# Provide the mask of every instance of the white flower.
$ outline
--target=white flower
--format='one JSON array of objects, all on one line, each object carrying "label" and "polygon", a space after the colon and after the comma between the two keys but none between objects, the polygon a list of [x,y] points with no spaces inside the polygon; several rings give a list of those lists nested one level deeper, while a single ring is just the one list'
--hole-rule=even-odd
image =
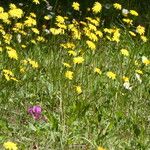
[{"label": "white flower", "polygon": [[135,75],[137,79],[141,84],[142,82],[142,81],[139,74],[136,73]]},{"label": "white flower", "polygon": [[132,90],[132,87],[131,87],[129,82],[124,82],[124,85],[123,83],[124,88],[128,90]]},{"label": "white flower", "polygon": [[19,34],[18,33],[17,38],[18,42],[21,43],[21,35]]},{"label": "white flower", "polygon": [[122,9],[122,14],[125,16],[127,16],[129,12],[127,9]]}]

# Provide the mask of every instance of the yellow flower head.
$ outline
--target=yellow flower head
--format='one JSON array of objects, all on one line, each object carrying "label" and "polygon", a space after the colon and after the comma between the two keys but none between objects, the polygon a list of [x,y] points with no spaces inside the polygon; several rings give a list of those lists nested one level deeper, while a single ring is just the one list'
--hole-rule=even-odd
[{"label": "yellow flower head", "polygon": [[137,25],[136,32],[139,33],[141,35],[143,35],[145,32],[145,27],[139,25],[138,27]]},{"label": "yellow flower head", "polygon": [[79,94],[83,93],[82,92],[81,86],[76,86],[76,92]]},{"label": "yellow flower head", "polygon": [[107,150],[103,148],[104,147],[99,146],[97,150]]},{"label": "yellow flower head", "polygon": [[79,10],[79,6],[80,6],[78,2],[73,2],[72,6],[74,10],[80,11]]},{"label": "yellow flower head", "polygon": [[71,71],[66,71],[65,76],[67,78],[70,80],[74,79],[73,78],[73,72]]},{"label": "yellow flower head", "polygon": [[87,40],[86,43],[91,50],[95,50],[96,49],[96,45],[91,41]]},{"label": "yellow flower head", "polygon": [[124,82],[129,82],[129,78],[125,76],[122,77],[124,78],[122,78]]},{"label": "yellow flower head", "polygon": [[71,66],[70,64],[64,62],[63,65],[68,68],[72,67]]},{"label": "yellow flower head", "polygon": [[113,5],[115,9],[121,10],[122,8],[122,6],[120,4],[116,3],[113,4]]},{"label": "yellow flower head", "polygon": [[138,13],[134,10],[130,10],[130,14],[134,16],[138,16]]},{"label": "yellow flower head", "polygon": [[29,64],[33,67],[31,68],[38,68],[39,66],[37,62],[33,60],[29,59],[28,60]]},{"label": "yellow flower head", "polygon": [[4,12],[4,8],[2,7],[0,7],[0,13],[3,13]]},{"label": "yellow flower head", "polygon": [[40,4],[39,0],[33,0],[33,3],[38,4]]},{"label": "yellow flower head", "polygon": [[64,23],[65,20],[64,17],[63,17],[59,15],[59,16],[56,17],[56,21],[59,23]]},{"label": "yellow flower head", "polygon": [[128,50],[124,49],[122,49],[120,50],[122,55],[127,56],[129,56],[129,54]]},{"label": "yellow flower head", "polygon": [[75,64],[79,64],[84,62],[84,58],[80,56],[78,57],[73,58],[74,65]]},{"label": "yellow flower head", "polygon": [[129,32],[130,35],[135,37],[136,35],[134,32],[130,31]]},{"label": "yellow flower head", "polygon": [[71,50],[69,50],[68,53],[70,55],[76,56],[77,54],[75,51]]},{"label": "yellow flower head", "polygon": [[103,72],[98,68],[96,68],[98,67],[94,68],[94,72],[100,74]]},{"label": "yellow flower head", "polygon": [[133,21],[133,20],[126,18],[124,18],[123,21],[124,22],[128,24],[128,25],[132,25]]},{"label": "yellow flower head", "polygon": [[36,28],[31,28],[31,29],[34,33],[39,34],[39,30]]},{"label": "yellow flower head", "polygon": [[15,143],[11,142],[5,142],[3,145],[5,149],[12,150],[18,150],[17,145]]},{"label": "yellow flower head", "polygon": [[16,51],[17,50],[11,49],[7,51],[9,58],[15,59],[18,60],[18,55]]},{"label": "yellow flower head", "polygon": [[146,36],[141,36],[141,40],[144,42],[148,42],[146,41],[148,40]]},{"label": "yellow flower head", "polygon": [[143,71],[141,70],[135,70],[135,72],[139,74],[143,74]]},{"label": "yellow flower head", "polygon": [[115,78],[116,80],[116,74],[110,71],[105,74],[110,78],[114,80]]},{"label": "yellow flower head", "polygon": [[95,2],[93,7],[92,8],[93,13],[97,14],[98,13],[101,11],[102,7],[102,6],[99,2]]}]

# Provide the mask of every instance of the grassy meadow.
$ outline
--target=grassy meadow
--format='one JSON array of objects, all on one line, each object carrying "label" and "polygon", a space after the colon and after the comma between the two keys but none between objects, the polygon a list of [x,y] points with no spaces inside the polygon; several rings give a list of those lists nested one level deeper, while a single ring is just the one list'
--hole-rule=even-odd
[{"label": "grassy meadow", "polygon": [[[134,22],[139,16],[138,12],[126,9],[118,3],[112,5],[113,11],[121,16],[116,24],[113,24],[109,27],[104,27],[103,22],[100,17],[103,7],[99,2],[95,2],[92,7],[87,9],[89,16],[77,19],[67,16],[45,14],[40,18],[32,10],[24,11],[23,6],[19,5],[10,4],[6,10],[0,5],[0,104],[0,150],[103,150],[150,150],[150,80],[149,76],[150,72],[150,48],[149,37],[147,36],[147,29],[143,26]],[[80,13],[80,3],[74,2],[70,7],[76,14]],[[40,5],[40,1],[33,0],[32,5]],[[45,4],[48,8],[48,3],[46,0]]]}]

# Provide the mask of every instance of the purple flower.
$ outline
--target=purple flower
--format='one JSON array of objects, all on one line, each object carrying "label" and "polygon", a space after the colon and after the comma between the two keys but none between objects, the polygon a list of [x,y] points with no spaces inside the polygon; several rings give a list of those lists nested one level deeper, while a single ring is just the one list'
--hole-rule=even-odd
[{"label": "purple flower", "polygon": [[33,118],[37,120],[40,119],[42,111],[42,108],[39,106],[32,106],[34,107],[30,107],[28,110],[28,113],[33,116]]}]

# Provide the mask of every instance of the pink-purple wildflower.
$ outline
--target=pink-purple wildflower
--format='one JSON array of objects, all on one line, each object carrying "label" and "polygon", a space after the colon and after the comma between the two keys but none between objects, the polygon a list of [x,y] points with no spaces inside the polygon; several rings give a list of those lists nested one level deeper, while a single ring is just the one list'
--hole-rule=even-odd
[{"label": "pink-purple wildflower", "polygon": [[37,120],[41,118],[42,108],[39,106],[32,106],[34,107],[30,107],[28,110],[28,113],[33,116],[33,118]]}]

